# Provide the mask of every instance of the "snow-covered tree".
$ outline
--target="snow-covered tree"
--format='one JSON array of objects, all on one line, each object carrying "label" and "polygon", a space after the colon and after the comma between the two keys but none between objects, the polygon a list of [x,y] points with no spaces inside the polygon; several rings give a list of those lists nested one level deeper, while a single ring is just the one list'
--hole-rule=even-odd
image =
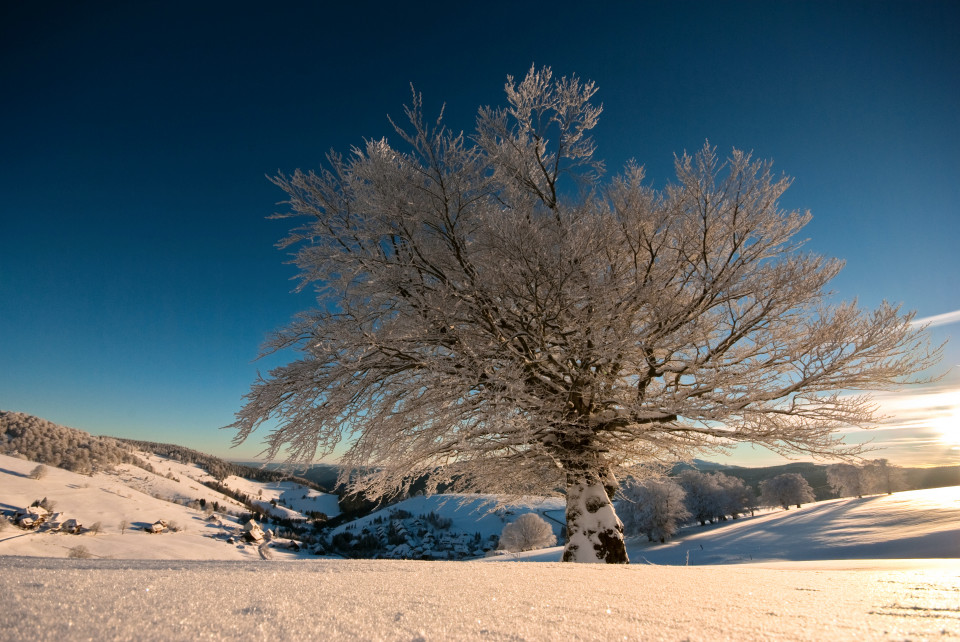
[{"label": "snow-covered tree", "polygon": [[278,216],[307,218],[282,243],[301,272],[301,288],[315,288],[318,302],[265,344],[265,354],[295,348],[301,356],[256,381],[231,427],[239,444],[264,423],[271,427],[264,454],[304,461],[342,451],[343,471],[367,471],[343,480],[372,497],[405,491],[414,480],[429,474],[428,488],[518,493],[563,491],[566,495],[568,540],[563,560],[627,563],[621,525],[611,503],[616,471],[650,460],[672,461],[736,442],[760,443],[775,451],[829,454],[844,448],[835,433],[840,427],[869,424],[873,406],[848,391],[890,388],[936,360],[911,318],[886,302],[873,312],[825,299],[826,285],[841,270],[841,262],[802,252],[799,233],[811,214],[781,209],[779,199],[791,181],[773,175],[770,164],[735,149],[724,162],[710,146],[675,159],[677,183],[655,190],[635,163],[607,181],[590,135],[602,109],[591,101],[596,87],[575,77],[556,79],[548,68],[533,69],[519,82],[508,76],[506,108],[482,108],[471,138],[425,116],[419,94],[406,111],[408,126],[395,126],[400,145],[373,139],[343,155],[329,153],[327,169],[276,176],[274,182],[288,194],[289,211]]},{"label": "snow-covered tree", "polygon": [[40,464],[33,468],[29,475],[31,479],[39,480],[45,477],[48,471],[47,466]]},{"label": "snow-covered tree", "polygon": [[830,465],[826,469],[827,481],[833,491],[840,497],[862,497],[864,492],[863,485],[863,468],[849,463],[838,463]]},{"label": "snow-covered tree", "polygon": [[685,492],[685,504],[691,516],[702,525],[713,521],[717,515],[717,506],[716,495],[719,489],[711,476],[695,470],[684,470],[679,477],[679,483]]},{"label": "snow-covered tree", "polygon": [[863,468],[864,483],[867,489],[865,492],[890,494],[906,488],[906,476],[902,468],[891,463],[886,459],[877,459],[866,462]]},{"label": "snow-covered tree", "polygon": [[741,515],[755,510],[757,503],[757,498],[753,490],[740,478],[718,472],[713,474],[719,490],[720,510],[721,519],[728,517],[735,519]]},{"label": "snow-covered tree", "polygon": [[513,552],[529,551],[556,545],[556,537],[550,524],[536,513],[524,513],[512,522],[504,526],[499,542],[500,548]]},{"label": "snow-covered tree", "polygon": [[685,495],[684,489],[671,478],[636,480],[632,480],[622,485],[620,490],[622,499],[618,506],[618,513],[623,522],[625,534],[645,534],[649,541],[665,542],[670,539],[682,522],[691,516],[684,503]]},{"label": "snow-covered tree", "polygon": [[684,470],[679,477],[679,483],[685,492],[685,504],[691,516],[702,525],[718,520],[725,520],[728,516],[734,518],[753,509],[756,505],[756,498],[753,492],[741,479],[718,472],[714,473],[704,473],[694,470]]},{"label": "snow-covered tree", "polygon": [[760,504],[767,506],[779,506],[787,510],[792,503],[800,508],[803,503],[814,501],[815,497],[811,487],[805,478],[798,473],[786,473],[760,482]]}]

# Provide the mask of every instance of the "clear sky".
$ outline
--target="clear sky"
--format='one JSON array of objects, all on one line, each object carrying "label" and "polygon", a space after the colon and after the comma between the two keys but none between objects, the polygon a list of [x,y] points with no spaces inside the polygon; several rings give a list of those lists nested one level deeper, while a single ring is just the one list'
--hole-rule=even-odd
[{"label": "clear sky", "polygon": [[[320,166],[325,152],[392,134],[386,114],[400,115],[414,83],[431,111],[446,103],[448,125],[470,130],[479,104],[502,104],[505,75],[523,76],[532,63],[597,81],[604,112],[596,132],[599,154],[613,172],[634,157],[658,187],[671,177],[673,153],[699,149],[706,138],[724,152],[735,146],[775,160],[775,168],[795,178],[783,206],[813,210],[809,248],[848,261],[834,285],[838,297],[873,307],[886,298],[926,316],[945,315],[931,333],[935,342],[960,333],[960,43],[960,2],[506,2],[380,3],[146,2],[6,2],[0,9],[0,406],[96,433],[172,442],[235,458],[249,458],[261,449],[257,440],[230,451],[228,425],[258,369],[267,370],[277,359],[254,361],[264,337],[310,303],[309,295],[292,295],[294,269],[274,246],[291,222],[266,220],[283,196],[264,176]],[[960,463],[960,341],[953,340],[938,374],[954,368],[937,387],[883,397],[894,423],[873,434],[881,455],[905,464]],[[775,461],[763,451],[739,448],[730,461],[751,465]]]}]

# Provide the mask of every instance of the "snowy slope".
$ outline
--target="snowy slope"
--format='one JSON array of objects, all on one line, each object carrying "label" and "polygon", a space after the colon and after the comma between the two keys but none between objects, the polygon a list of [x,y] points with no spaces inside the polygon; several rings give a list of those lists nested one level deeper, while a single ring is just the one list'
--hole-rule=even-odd
[{"label": "snowy slope", "polygon": [[432,513],[452,521],[451,530],[472,534],[479,532],[482,538],[500,534],[505,524],[513,521],[523,513],[536,512],[554,527],[555,534],[559,535],[564,521],[564,501],[560,498],[534,498],[504,507],[497,508],[494,504],[494,497],[485,495],[448,495],[418,496],[412,497],[333,529],[333,534],[350,529],[358,531],[369,526],[379,519],[388,519],[392,513],[401,510],[416,516]]},{"label": "snowy slope", "polygon": [[[706,527],[689,526],[668,544],[650,544],[643,538],[628,540],[628,553],[632,562],[665,565],[700,565],[771,561],[949,558],[960,558],[960,486],[847,499],[830,500],[807,505],[800,509],[781,510]],[[528,561],[559,561],[562,549],[555,548],[524,554]]]},{"label": "snowy slope", "polygon": [[[279,517],[293,519],[304,519],[307,512],[323,512],[329,519],[340,514],[337,495],[320,492],[290,481],[274,482],[259,482],[235,476],[230,476],[222,481],[224,486],[247,495],[251,498],[251,502],[265,513]],[[271,500],[276,500],[276,505],[271,504]]]},{"label": "snowy slope", "polygon": [[[207,487],[180,471],[171,477],[167,477],[130,464],[117,464],[114,470],[104,474],[115,475],[129,488],[169,501],[183,504],[202,499],[210,503],[216,502],[226,510],[234,513],[249,512],[248,508],[241,503],[225,495]],[[156,470],[167,470],[166,465],[162,468],[155,467]]]},{"label": "snowy slope", "polygon": [[[99,521],[102,527],[100,534],[88,532],[77,535],[23,530],[10,525],[0,532],[0,556],[19,555],[46,557],[66,557],[72,548],[82,545],[94,556],[128,559],[215,559],[230,560],[261,559],[255,546],[225,542],[227,536],[238,536],[240,526],[235,517],[220,514],[217,522],[206,521],[205,513],[167,500],[203,496],[217,498],[223,506],[231,500],[184,477],[178,482],[129,465],[119,465],[116,471],[87,476],[48,466],[46,475],[38,480],[28,478],[36,463],[0,454],[0,510],[10,513],[43,498],[56,502],[55,511],[64,513],[64,519],[74,518],[87,528]],[[142,528],[162,519],[184,530],[149,535]],[[295,557],[295,553],[279,550],[270,551],[279,559]],[[128,527],[121,533],[121,521],[127,521]]]},{"label": "snowy slope", "polygon": [[[52,467],[41,481],[27,478],[36,463],[0,455],[0,509],[8,513],[45,497],[58,503],[56,509],[88,526],[101,521],[103,534],[74,536],[21,531],[12,527],[0,532],[0,555],[66,556],[70,548],[82,542],[95,555],[131,558],[190,559],[248,559],[258,556],[255,548],[233,546],[209,535],[224,535],[237,529],[236,519],[224,516],[222,527],[204,520],[205,514],[180,504],[202,498],[240,513],[245,510],[240,504],[190,478],[203,476],[196,467],[151,456],[151,465],[165,477],[127,464],[90,477]],[[779,561],[938,558],[960,558],[960,487],[905,492],[857,499],[830,500],[787,511],[778,511],[707,527],[687,527],[673,542],[656,546],[639,539],[627,541],[633,563],[684,565],[724,564],[757,561]],[[558,534],[563,517],[563,501],[557,498],[538,500],[491,512],[483,497],[415,497],[333,530],[357,532],[388,520],[392,511],[403,510],[415,516],[433,513],[452,522],[447,532],[455,541],[457,533],[472,535],[479,532],[484,540],[501,532],[504,525],[524,512],[534,511],[546,517]],[[232,487],[255,497],[262,492],[262,501],[283,499],[290,511],[319,510],[336,515],[334,507],[322,504],[336,498],[286,482],[265,483],[233,478]],[[142,527],[160,519],[176,522],[187,530],[155,536],[144,533]],[[562,550],[558,547],[524,554],[520,558],[531,561],[558,561]],[[118,526],[125,519],[133,528],[121,534]]]},{"label": "snowy slope", "polygon": [[[250,497],[251,503],[264,513],[277,517],[298,520],[305,519],[308,512],[321,512],[332,518],[340,513],[337,495],[320,492],[290,481],[274,482],[261,482],[231,475],[222,480],[223,487],[240,492]],[[206,483],[213,483],[217,480],[197,464],[184,463],[152,453],[138,452],[138,456],[152,466],[162,476],[171,476],[178,482],[189,480]],[[189,483],[190,497],[196,499],[204,497],[211,502],[210,496],[204,494],[204,489],[220,497],[224,496],[208,489],[201,483]],[[240,502],[230,499],[231,506],[243,511],[247,510]],[[168,488],[166,492],[176,492],[176,489]],[[277,505],[271,504],[271,500],[276,500]]]},{"label": "snowy slope", "polygon": [[960,486],[848,499],[830,500],[787,511],[777,511],[750,519],[739,520],[708,529],[688,528],[676,542],[656,546],[639,543],[630,551],[633,560],[659,564],[685,564],[689,555],[689,564],[713,564],[762,560],[766,561],[785,560],[795,561],[820,560],[921,558],[960,558]]},{"label": "snowy slope", "polygon": [[[82,523],[103,522],[104,534],[65,535],[27,532],[9,526],[0,535],[0,640],[106,639],[173,640],[215,639],[528,640],[914,640],[960,639],[960,487],[818,503],[800,510],[780,511],[715,527],[695,528],[665,547],[631,542],[633,565],[618,567],[548,563],[421,562],[297,559],[294,554],[276,551],[273,560],[260,560],[254,547],[229,545],[206,534],[238,525],[210,526],[201,513],[128,487],[118,474],[79,475],[51,467],[42,480],[27,477],[35,463],[0,455],[0,508],[8,511],[45,496]],[[413,497],[403,510],[438,513],[465,527],[495,532],[511,515],[481,517],[475,506]],[[129,530],[121,536],[116,525],[123,518],[139,526],[160,518],[182,522],[187,531],[154,535]],[[753,559],[788,560],[718,566],[669,566],[691,550],[691,564],[741,561]],[[80,541],[99,559],[62,559]],[[524,561],[557,559],[559,548],[519,558]],[[526,506],[539,511],[563,510],[560,502]],[[863,559],[870,555],[953,559]],[[167,489],[156,475],[154,491]]]}]

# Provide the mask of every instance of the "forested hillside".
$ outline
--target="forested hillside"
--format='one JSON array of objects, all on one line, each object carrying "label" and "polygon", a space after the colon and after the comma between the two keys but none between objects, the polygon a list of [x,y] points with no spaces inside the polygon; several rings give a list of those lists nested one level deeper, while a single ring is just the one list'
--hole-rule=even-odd
[{"label": "forested hillside", "polygon": [[107,469],[118,463],[140,463],[130,447],[113,438],[92,435],[83,431],[59,425],[37,417],[18,412],[0,411],[0,453],[23,458],[80,473],[88,474],[98,469]]}]

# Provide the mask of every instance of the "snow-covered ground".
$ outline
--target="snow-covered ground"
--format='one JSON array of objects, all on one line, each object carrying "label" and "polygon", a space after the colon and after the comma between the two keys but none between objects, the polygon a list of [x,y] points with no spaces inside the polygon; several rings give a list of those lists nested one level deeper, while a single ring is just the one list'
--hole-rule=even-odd
[{"label": "snow-covered ground", "polygon": [[484,538],[501,533],[505,524],[514,520],[520,515],[527,512],[535,512],[543,517],[551,524],[558,536],[563,525],[565,505],[561,498],[531,498],[527,500],[518,500],[515,504],[498,508],[493,502],[493,497],[484,495],[436,495],[412,497],[353,521],[333,529],[333,534],[349,529],[358,531],[370,526],[379,519],[389,519],[391,514],[399,510],[405,511],[415,516],[433,513],[452,522],[451,529],[472,534],[478,532]]},{"label": "snow-covered ground", "polygon": [[[218,513],[216,521],[208,521],[205,512],[187,507],[181,503],[204,498],[209,502],[218,501],[225,509],[239,513],[248,510],[237,502],[204,486],[187,475],[192,467],[176,462],[159,466],[156,456],[151,458],[151,464],[161,473],[171,472],[171,479],[128,464],[118,465],[114,471],[86,476],[50,466],[42,479],[30,479],[29,474],[37,463],[0,454],[0,509],[8,514],[45,498],[55,503],[54,512],[63,512],[63,519],[75,518],[87,529],[99,522],[101,526],[100,533],[86,532],[77,535],[23,530],[10,526],[0,532],[0,556],[66,557],[72,549],[82,545],[93,558],[225,560],[261,559],[254,544],[228,543],[226,537],[238,535],[240,526],[235,516]],[[143,528],[159,520],[164,520],[179,531],[152,535]],[[308,556],[277,548],[270,551],[277,560]]]},{"label": "snow-covered ground", "polygon": [[616,566],[510,563],[315,560],[298,562],[196,562],[0,558],[0,638],[14,640],[106,639],[169,640],[846,640],[952,640],[960,636],[960,563],[954,560],[891,570],[772,569],[750,564],[712,567]]},{"label": "snow-covered ground", "polygon": [[[109,639],[178,640],[210,639],[527,640],[762,640],[944,640],[960,638],[960,487],[818,503],[712,526],[687,528],[675,541],[662,546],[630,541],[630,567],[560,564],[560,548],[496,558],[501,563],[318,559],[277,550],[272,560],[262,560],[253,545],[231,545],[209,535],[237,527],[236,520],[212,525],[202,512],[158,498],[173,493],[202,492],[185,468],[155,466],[162,476],[142,474],[134,467],[88,477],[50,467],[44,479],[29,479],[34,463],[0,455],[0,507],[6,512],[46,497],[87,526],[100,520],[103,532],[75,535],[30,532],[7,526],[0,534],[0,640]],[[474,505],[437,504],[435,498],[413,498],[404,510],[436,513],[455,520],[459,527],[494,531],[520,512],[483,515]],[[139,527],[161,518],[186,525],[186,531],[151,535],[139,530],[118,531],[121,519]],[[268,500],[291,490],[253,483]],[[95,559],[64,559],[81,542]],[[543,504],[532,509],[548,516],[561,505]],[[131,486],[127,475],[135,475],[143,490]]]},{"label": "snow-covered ground", "polygon": [[[259,507],[266,513],[282,518],[301,519],[309,512],[323,512],[329,519],[340,514],[338,498],[335,494],[322,493],[293,482],[286,481],[274,482],[258,482],[235,476],[230,476],[223,480],[223,485],[231,489],[242,492],[250,497],[253,503]],[[277,502],[272,505],[271,500]]]},{"label": "snow-covered ground", "polygon": [[[857,498],[831,500],[805,505],[801,509],[777,510],[759,515],[707,526],[687,526],[668,544],[651,544],[642,538],[628,540],[628,553],[632,562],[665,565],[694,565],[727,564],[761,561],[787,561],[946,558],[960,558],[960,487],[947,487]],[[562,554],[561,547],[522,554],[525,561],[559,561]]]}]

